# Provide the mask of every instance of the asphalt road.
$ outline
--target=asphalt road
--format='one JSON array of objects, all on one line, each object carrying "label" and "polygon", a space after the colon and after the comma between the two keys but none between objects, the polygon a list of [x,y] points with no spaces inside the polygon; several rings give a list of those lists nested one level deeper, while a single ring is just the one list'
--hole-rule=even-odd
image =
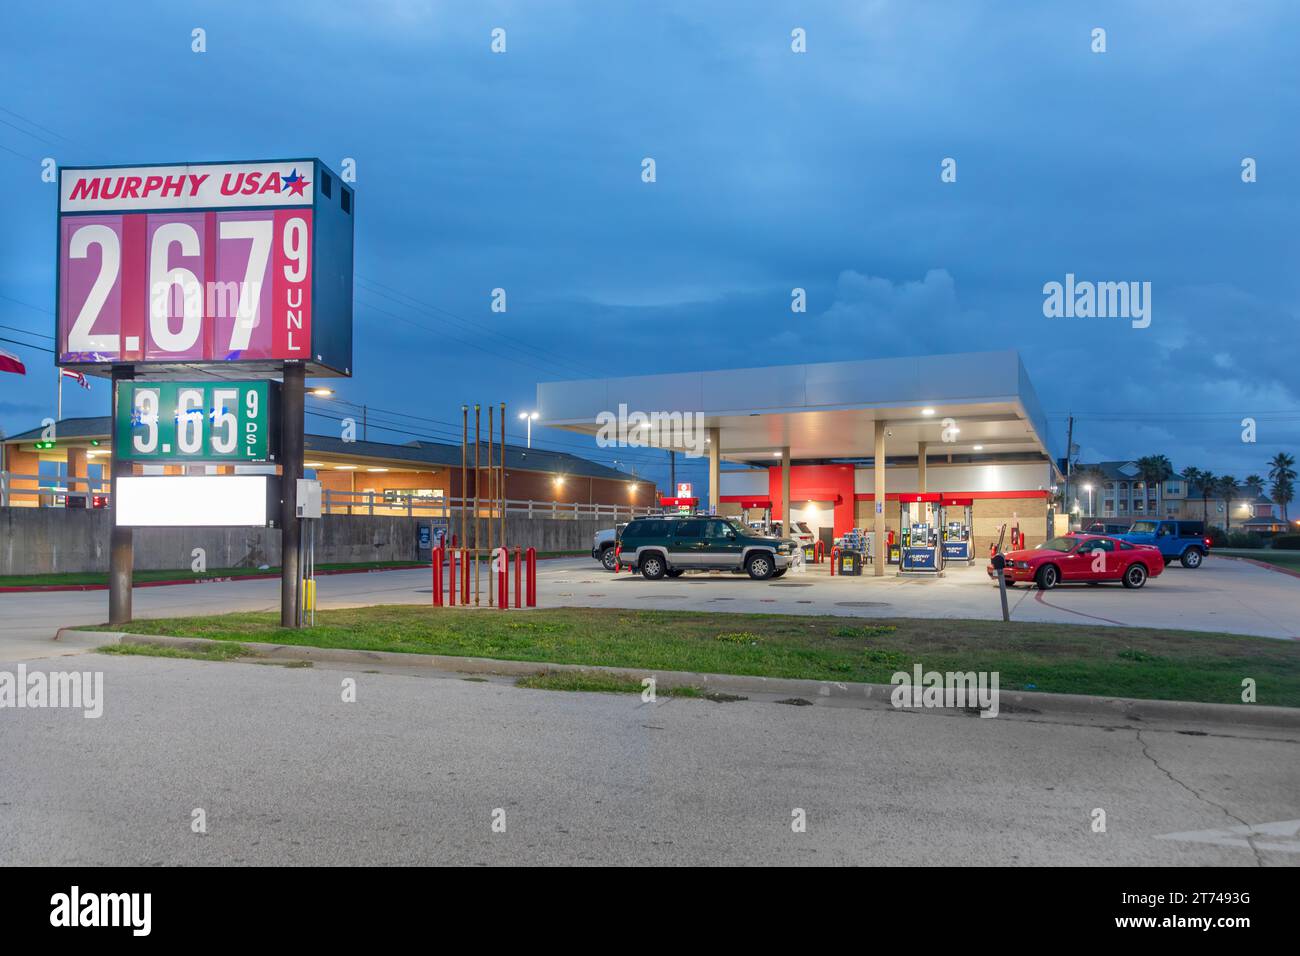
[{"label": "asphalt road", "polygon": [[[1061,864],[1296,865],[1300,843],[1284,834],[1236,846],[1159,836],[1300,819],[1300,765],[1296,741],[1284,734],[1209,728],[1100,726],[1004,716],[992,719],[828,705],[790,706],[767,700],[721,703],[518,689],[504,682],[346,670],[85,655],[30,663],[37,669],[92,668],[104,672],[106,707],[98,720],[67,710],[0,710],[0,865],[315,864]],[[341,700],[344,678],[357,680],[356,703]],[[206,834],[190,830],[195,808],[206,811]],[[806,812],[807,832],[791,831],[795,808]],[[1106,812],[1106,833],[1092,832],[1093,811]],[[504,810],[505,833],[492,832],[493,812]]]}]

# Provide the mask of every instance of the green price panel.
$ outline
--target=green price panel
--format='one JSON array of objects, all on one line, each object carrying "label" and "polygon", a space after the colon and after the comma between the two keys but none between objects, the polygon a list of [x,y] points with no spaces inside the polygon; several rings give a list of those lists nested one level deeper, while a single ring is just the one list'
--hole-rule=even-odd
[{"label": "green price panel", "polygon": [[119,384],[116,425],[116,452],[122,459],[177,462],[274,462],[279,454],[278,404],[279,384],[267,381],[233,382],[123,382]]}]

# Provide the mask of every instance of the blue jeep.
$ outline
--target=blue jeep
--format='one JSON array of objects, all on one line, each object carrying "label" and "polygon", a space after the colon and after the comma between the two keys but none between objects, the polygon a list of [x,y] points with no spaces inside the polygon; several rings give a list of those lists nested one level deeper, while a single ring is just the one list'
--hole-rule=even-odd
[{"label": "blue jeep", "polygon": [[1139,520],[1134,522],[1128,531],[1114,536],[1135,544],[1155,545],[1160,551],[1167,566],[1178,559],[1185,568],[1198,568],[1209,553],[1211,540],[1206,536],[1203,521],[1170,520]]}]

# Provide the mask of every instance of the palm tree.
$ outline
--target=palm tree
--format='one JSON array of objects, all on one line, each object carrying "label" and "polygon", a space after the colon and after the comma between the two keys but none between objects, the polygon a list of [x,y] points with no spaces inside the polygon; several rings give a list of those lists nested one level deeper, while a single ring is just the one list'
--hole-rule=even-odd
[{"label": "palm tree", "polygon": [[1224,498],[1225,531],[1229,531],[1231,522],[1231,510],[1232,498],[1239,493],[1240,489],[1239,483],[1236,478],[1230,475],[1224,475],[1215,480],[1215,489]]},{"label": "palm tree", "polygon": [[1144,495],[1149,495],[1150,488],[1154,485],[1156,492],[1156,517],[1160,516],[1163,510],[1162,505],[1162,490],[1163,482],[1175,475],[1172,465],[1166,455],[1160,454],[1145,456],[1137,461],[1137,465],[1145,486]]},{"label": "palm tree", "polygon": [[1246,477],[1242,484],[1250,493],[1253,497],[1257,497],[1262,494],[1265,482],[1263,478],[1255,474],[1251,474]]},{"label": "palm tree", "polygon": [[1202,491],[1203,505],[1203,521],[1208,522],[1208,494],[1206,490],[1208,484],[1213,478],[1211,473],[1193,466],[1187,466],[1180,475],[1188,484],[1188,497],[1191,497],[1192,487],[1197,487]]},{"label": "palm tree", "polygon": [[1270,469],[1268,474],[1273,483],[1270,491],[1272,499],[1281,505],[1283,521],[1289,524],[1287,506],[1293,498],[1296,460],[1294,456],[1284,452],[1279,452],[1269,461]]}]

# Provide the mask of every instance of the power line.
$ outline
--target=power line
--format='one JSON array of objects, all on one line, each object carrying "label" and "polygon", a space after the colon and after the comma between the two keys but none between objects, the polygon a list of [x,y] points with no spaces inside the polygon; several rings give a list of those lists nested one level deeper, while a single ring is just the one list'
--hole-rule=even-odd
[{"label": "power line", "polygon": [[53,354],[55,349],[45,347],[3,337],[0,337],[0,341],[1,341],[42,351]]},{"label": "power line", "polygon": [[66,137],[10,109],[0,106],[0,110],[25,122],[29,125],[71,144],[73,142]]},{"label": "power line", "polygon": [[558,369],[569,369],[564,374],[571,374],[575,371],[582,375],[591,375],[590,371],[581,365],[557,358],[554,354],[525,342],[519,342],[500,332],[465,319],[441,307],[423,301],[377,281],[357,274],[356,278],[364,282],[396,294],[410,302],[402,302],[375,289],[364,290],[410,308],[415,308],[412,303],[441,314],[459,323],[472,332],[488,335],[500,340],[506,347],[531,352],[533,357],[551,363]]},{"label": "power line", "polygon": [[37,337],[53,340],[53,336],[46,333],[35,332],[24,328],[11,326],[0,324],[0,328]]},{"label": "power line", "polygon": [[21,305],[27,308],[50,315],[54,314],[52,310],[46,309],[41,307],[35,306],[2,293],[0,293],[0,297],[16,304]]},{"label": "power line", "polygon": [[[431,429],[435,431],[447,430],[453,435],[455,441],[459,442],[461,433],[461,424],[365,404],[367,412],[373,411],[383,414],[444,427]],[[629,452],[624,452],[621,448],[617,457],[624,460],[656,464],[660,461],[653,448],[633,449]],[[542,439],[552,445],[563,445],[577,449],[585,455],[598,454],[587,443],[557,439]],[[360,404],[326,397],[317,397],[317,400],[351,407],[355,407]],[[524,435],[516,431],[508,430],[506,435],[521,444],[526,440]],[[534,446],[542,450],[562,451],[562,449],[549,448],[539,443]]]}]

